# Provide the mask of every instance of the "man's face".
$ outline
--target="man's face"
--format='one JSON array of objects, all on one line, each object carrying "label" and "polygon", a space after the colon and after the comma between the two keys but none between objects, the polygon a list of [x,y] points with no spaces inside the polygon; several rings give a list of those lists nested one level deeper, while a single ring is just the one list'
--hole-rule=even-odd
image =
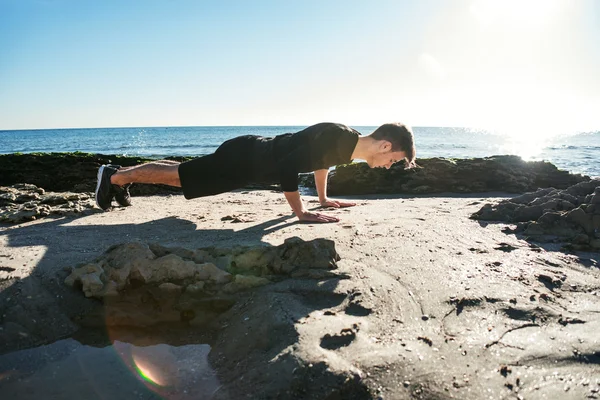
[{"label": "man's face", "polygon": [[375,154],[372,159],[367,162],[371,168],[384,168],[389,169],[394,163],[406,158],[406,152],[400,151],[393,152],[389,150],[388,151]]}]

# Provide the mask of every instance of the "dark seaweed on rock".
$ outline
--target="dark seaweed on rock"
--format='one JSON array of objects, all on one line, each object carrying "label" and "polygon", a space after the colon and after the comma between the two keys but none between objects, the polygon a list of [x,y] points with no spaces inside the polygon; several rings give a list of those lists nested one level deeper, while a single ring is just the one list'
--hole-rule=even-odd
[{"label": "dark seaweed on rock", "polygon": [[[420,168],[406,170],[403,162],[396,163],[388,170],[381,168],[370,169],[366,163],[356,163],[340,166],[330,173],[328,191],[331,195],[382,194],[421,194],[451,192],[456,193],[472,193],[495,192],[522,193],[542,187],[552,187],[564,189],[577,183],[589,180],[589,177],[560,170],[550,162],[527,162],[516,156],[505,155],[482,158],[459,159],[430,158],[417,160]],[[305,186],[314,187],[314,180],[311,174],[302,177],[302,181]]]},{"label": "dark seaweed on rock", "polygon": [[[396,164],[388,170],[380,168],[371,169],[364,163],[357,163],[340,166],[330,173],[328,190],[331,195],[386,194],[404,193],[419,194],[448,192],[467,193],[498,191],[513,193],[521,193],[534,190],[541,187],[552,187],[563,189],[580,182],[589,180],[589,177],[568,173],[547,162],[526,162],[516,156],[494,156],[485,158],[461,159],[449,159],[439,158],[419,159],[420,168],[405,170],[402,162]],[[97,169],[100,165],[110,163],[125,166],[131,166],[154,160],[149,158],[74,152],[76,153],[41,153],[0,155],[0,186],[7,186],[19,183],[29,183],[53,192],[69,191],[74,192],[91,192],[95,189]],[[179,189],[161,185],[150,185],[136,184],[131,187],[132,195],[143,195],[180,193]],[[301,181],[304,186],[315,187],[312,173],[301,176]],[[169,157],[170,160],[181,161],[189,160],[191,157]],[[255,185],[251,188],[261,188],[272,189],[270,185]]]},{"label": "dark seaweed on rock", "polygon": [[[154,160],[149,158],[76,152],[72,153],[50,153],[12,154],[0,155],[0,186],[8,186],[20,183],[26,183],[35,185],[48,191],[57,192],[69,191],[74,192],[91,192],[95,190],[98,168],[104,164],[115,164],[123,166],[131,166]],[[135,185],[131,190],[133,195],[144,195],[164,193],[179,193],[178,189],[160,185]],[[169,157],[168,159],[178,161],[184,161],[190,157]]]}]

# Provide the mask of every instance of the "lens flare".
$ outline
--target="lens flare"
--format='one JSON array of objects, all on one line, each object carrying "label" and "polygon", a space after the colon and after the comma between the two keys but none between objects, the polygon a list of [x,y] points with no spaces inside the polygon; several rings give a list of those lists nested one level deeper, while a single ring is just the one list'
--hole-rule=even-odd
[{"label": "lens flare", "polygon": [[165,384],[160,376],[157,371],[153,370],[155,366],[151,365],[144,365],[144,363],[134,359],[133,359],[135,366],[136,370],[141,378],[142,378],[147,382],[153,385],[160,386],[160,387],[165,386]]}]

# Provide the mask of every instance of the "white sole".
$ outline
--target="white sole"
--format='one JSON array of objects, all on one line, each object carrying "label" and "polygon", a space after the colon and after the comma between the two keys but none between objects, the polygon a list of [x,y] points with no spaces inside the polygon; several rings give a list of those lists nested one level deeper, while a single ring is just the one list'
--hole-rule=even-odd
[{"label": "white sole", "polygon": [[98,207],[102,209],[98,202],[98,192],[101,184],[101,180],[105,166],[106,165],[102,165],[99,169],[97,175],[97,185],[95,191],[95,196],[96,204]]}]

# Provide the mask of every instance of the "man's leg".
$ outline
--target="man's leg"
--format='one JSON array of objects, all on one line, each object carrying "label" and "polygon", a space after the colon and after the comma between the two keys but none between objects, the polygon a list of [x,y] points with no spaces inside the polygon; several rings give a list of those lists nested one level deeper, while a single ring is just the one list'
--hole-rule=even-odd
[{"label": "man's leg", "polygon": [[165,184],[170,186],[181,187],[178,171],[179,163],[174,161],[164,160],[151,162],[137,166],[124,168],[113,165],[104,165],[99,168],[95,193],[96,204],[104,210],[108,210],[111,206],[112,201],[114,197],[120,205],[125,206],[131,205],[128,188],[131,183]]},{"label": "man's leg", "polygon": [[178,171],[179,162],[167,160],[160,160],[162,161],[151,162],[136,166],[122,168],[116,171],[110,178],[111,184],[122,186],[133,183],[161,184],[178,187],[181,187]]}]

